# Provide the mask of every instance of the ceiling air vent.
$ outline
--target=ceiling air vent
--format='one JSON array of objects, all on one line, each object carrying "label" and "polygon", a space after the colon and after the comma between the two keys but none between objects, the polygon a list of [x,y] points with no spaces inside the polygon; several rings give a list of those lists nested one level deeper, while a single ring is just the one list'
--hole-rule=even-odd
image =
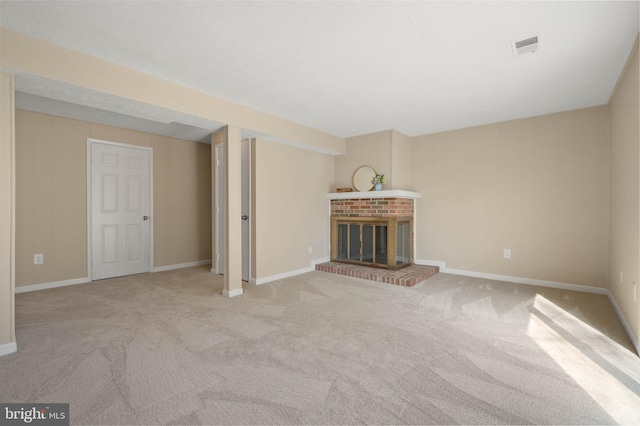
[{"label": "ceiling air vent", "polygon": [[514,57],[516,57],[528,53],[532,53],[537,51],[539,47],[539,36],[534,36],[529,38],[514,42],[512,46]]}]

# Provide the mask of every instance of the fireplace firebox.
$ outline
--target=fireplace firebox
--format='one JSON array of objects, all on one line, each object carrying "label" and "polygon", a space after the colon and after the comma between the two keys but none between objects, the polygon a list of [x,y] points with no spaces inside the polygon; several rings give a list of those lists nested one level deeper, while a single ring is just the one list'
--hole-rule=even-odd
[{"label": "fireplace firebox", "polygon": [[380,267],[395,270],[413,264],[413,217],[352,217],[332,216],[331,221],[331,260],[334,261]]}]

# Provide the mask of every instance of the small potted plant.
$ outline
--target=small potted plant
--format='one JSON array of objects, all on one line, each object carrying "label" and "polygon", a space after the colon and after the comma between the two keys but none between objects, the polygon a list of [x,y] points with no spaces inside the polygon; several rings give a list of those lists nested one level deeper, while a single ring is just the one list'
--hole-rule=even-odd
[{"label": "small potted plant", "polygon": [[386,183],[385,176],[382,174],[377,174],[372,178],[371,183],[375,185],[375,190],[378,191],[382,190],[382,185]]}]

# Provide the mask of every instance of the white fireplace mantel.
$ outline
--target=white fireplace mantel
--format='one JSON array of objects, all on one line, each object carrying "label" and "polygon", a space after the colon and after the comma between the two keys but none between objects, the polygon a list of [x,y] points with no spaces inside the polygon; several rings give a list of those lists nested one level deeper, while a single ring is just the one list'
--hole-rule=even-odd
[{"label": "white fireplace mantel", "polygon": [[346,192],[330,193],[326,194],[326,198],[333,200],[357,199],[382,198],[397,198],[416,199],[421,198],[421,194],[416,192],[401,190],[382,190],[380,191],[354,192]]}]

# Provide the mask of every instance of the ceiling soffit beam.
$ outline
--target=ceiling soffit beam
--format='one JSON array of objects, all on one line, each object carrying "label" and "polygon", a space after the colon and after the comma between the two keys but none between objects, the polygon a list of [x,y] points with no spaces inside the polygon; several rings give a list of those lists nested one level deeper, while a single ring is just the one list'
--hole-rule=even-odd
[{"label": "ceiling soffit beam", "polygon": [[0,54],[0,67],[20,73],[24,73],[156,106],[210,120],[248,129],[260,134],[270,135],[272,140],[288,141],[303,148],[325,153],[342,154],[346,151],[344,139],[303,125],[215,97],[181,85],[147,74],[3,28],[0,28],[0,39],[2,43]]}]

